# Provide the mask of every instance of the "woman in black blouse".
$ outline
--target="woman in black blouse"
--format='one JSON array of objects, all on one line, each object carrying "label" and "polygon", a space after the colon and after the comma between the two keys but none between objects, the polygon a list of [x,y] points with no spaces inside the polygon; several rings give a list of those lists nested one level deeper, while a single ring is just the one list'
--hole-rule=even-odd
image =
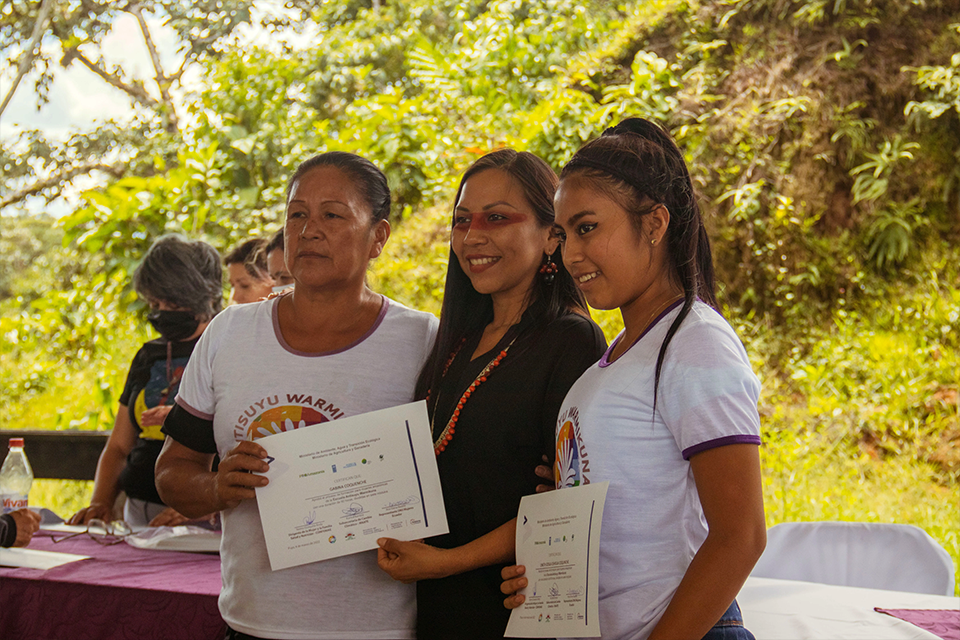
[{"label": "woman in black blouse", "polygon": [[515,518],[521,497],[535,492],[539,479],[533,471],[546,455],[552,465],[556,417],[565,393],[582,372],[601,356],[606,346],[602,333],[590,319],[582,297],[562,263],[554,225],[553,198],[559,180],[547,164],[533,154],[505,149],[486,155],[469,168],[461,180],[452,221],[451,250],[437,343],[418,380],[418,397],[427,398],[450,533],[422,543],[381,539],[380,566],[396,579],[407,582],[417,581],[418,638],[502,638],[509,614],[502,605],[500,570],[514,558]]}]

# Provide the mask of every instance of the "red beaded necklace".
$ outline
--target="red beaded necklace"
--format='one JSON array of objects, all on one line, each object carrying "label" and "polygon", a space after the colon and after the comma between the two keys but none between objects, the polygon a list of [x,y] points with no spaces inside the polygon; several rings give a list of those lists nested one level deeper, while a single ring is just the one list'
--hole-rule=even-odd
[{"label": "red beaded necklace", "polygon": [[[516,336],[500,353],[483,368],[461,397],[456,406],[446,426],[434,443],[434,451],[437,456],[443,451],[452,439],[455,431],[455,427],[461,411],[467,401],[479,385],[486,380],[491,371],[496,368],[505,357],[510,347],[516,339]],[[444,377],[465,341],[464,338],[450,356],[445,366],[441,377]],[[431,431],[433,428],[433,421],[431,421]]]}]

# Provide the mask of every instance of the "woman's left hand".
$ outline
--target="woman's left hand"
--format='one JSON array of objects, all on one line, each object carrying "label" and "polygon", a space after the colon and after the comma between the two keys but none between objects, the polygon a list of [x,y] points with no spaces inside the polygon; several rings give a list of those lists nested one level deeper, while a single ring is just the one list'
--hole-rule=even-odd
[{"label": "woman's left hand", "polygon": [[189,519],[172,508],[168,507],[151,520],[148,526],[152,527],[169,526],[176,526],[188,521]]},{"label": "woman's left hand", "polygon": [[413,541],[407,542],[389,538],[381,538],[377,540],[379,546],[378,553],[378,566],[396,580],[407,584],[423,579],[433,579],[445,577],[452,574],[448,569],[450,550],[430,546],[421,541]]},{"label": "woman's left hand", "polygon": [[500,588],[502,593],[507,596],[503,602],[505,608],[511,610],[520,606],[525,600],[525,596],[519,593],[519,590],[525,588],[528,584],[528,579],[524,577],[525,569],[524,565],[513,565],[505,567],[501,570],[501,577],[503,581]]}]

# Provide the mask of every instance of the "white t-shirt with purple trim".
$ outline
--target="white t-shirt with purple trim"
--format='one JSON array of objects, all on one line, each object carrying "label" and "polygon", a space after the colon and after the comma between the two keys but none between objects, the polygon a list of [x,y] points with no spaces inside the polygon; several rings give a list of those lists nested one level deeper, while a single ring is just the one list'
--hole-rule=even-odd
[{"label": "white t-shirt with purple trim", "polygon": [[664,312],[626,352],[613,362],[608,361],[620,335],[600,361],[585,372],[567,393],[558,418],[556,472],[558,488],[609,480],[601,531],[599,573],[599,619],[603,638],[630,640],[646,638],[662,615],[708,530],[688,460],[692,455],[711,448],[736,443],[760,444],[758,402],[760,385],[742,345],[731,327],[714,309],[697,300],[668,346],[661,373],[656,410],[653,405],[655,367],[661,344],[682,304],[681,300]]},{"label": "white t-shirt with purple trim", "polygon": [[[212,422],[218,452],[222,457],[240,441],[297,428],[323,429],[323,422],[411,402],[417,377],[431,349],[439,322],[435,317],[384,298],[380,313],[371,330],[355,343],[339,351],[317,354],[298,352],[287,344],[279,331],[276,299],[229,307],[212,321],[198,343],[181,383],[176,403],[195,416]],[[218,604],[224,619],[235,630],[261,638],[362,640],[414,638],[416,610],[414,585],[399,584],[378,568],[375,550],[274,572],[270,568],[255,498],[222,513],[223,533],[221,548],[223,587]]]}]

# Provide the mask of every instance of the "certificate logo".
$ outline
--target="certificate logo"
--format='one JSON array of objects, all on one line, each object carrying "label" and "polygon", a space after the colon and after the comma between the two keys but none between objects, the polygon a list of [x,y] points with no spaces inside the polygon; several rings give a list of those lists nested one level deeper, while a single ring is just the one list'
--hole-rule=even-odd
[{"label": "certificate logo", "polygon": [[355,539],[355,534],[351,532],[350,532],[346,534],[345,539],[347,541]]},{"label": "certificate logo", "polygon": [[336,536],[335,535],[331,535],[328,539],[328,541],[330,544],[334,544],[337,540]]}]

